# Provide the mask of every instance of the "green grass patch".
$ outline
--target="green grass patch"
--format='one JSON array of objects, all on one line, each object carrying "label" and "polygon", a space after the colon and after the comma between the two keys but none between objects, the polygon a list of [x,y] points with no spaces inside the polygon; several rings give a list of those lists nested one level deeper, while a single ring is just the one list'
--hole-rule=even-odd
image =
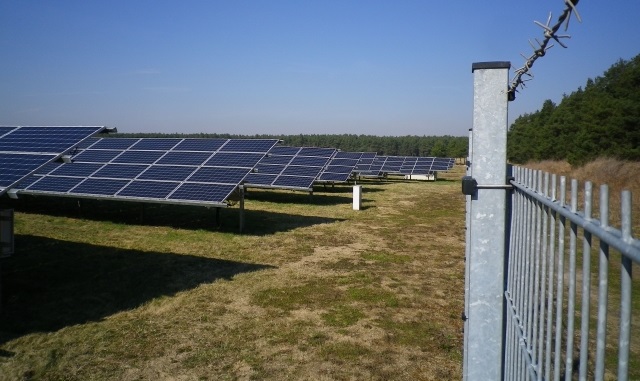
[{"label": "green grass patch", "polygon": [[412,261],[412,258],[408,255],[404,255],[394,254],[386,252],[372,251],[368,251],[361,254],[362,258],[369,261],[373,261],[385,264],[402,264],[407,263]]},{"label": "green grass patch", "polygon": [[373,306],[390,307],[399,307],[400,302],[396,295],[392,292],[376,288],[371,288],[357,287],[348,289],[347,292],[349,299]]},{"label": "green grass patch", "polygon": [[368,356],[372,351],[372,350],[361,345],[349,342],[336,342],[325,345],[321,348],[320,353],[321,357],[325,360],[339,363],[340,364],[351,363],[358,360],[363,357]]},{"label": "green grass patch", "polygon": [[322,314],[322,318],[327,325],[334,327],[347,327],[353,325],[366,316],[366,314],[359,309],[351,306],[339,305],[333,308],[328,312]]},{"label": "green grass patch", "polygon": [[254,294],[252,298],[253,303],[262,307],[269,308],[276,308],[287,311],[293,310],[302,307],[323,308],[331,305],[344,299],[344,293],[330,282],[321,280],[314,280],[302,285],[296,286],[277,288],[271,288],[259,291]]}]

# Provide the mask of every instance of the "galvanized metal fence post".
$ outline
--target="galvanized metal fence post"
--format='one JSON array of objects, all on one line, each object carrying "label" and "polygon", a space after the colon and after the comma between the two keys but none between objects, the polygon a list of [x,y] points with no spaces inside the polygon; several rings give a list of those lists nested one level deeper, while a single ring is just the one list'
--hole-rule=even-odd
[{"label": "galvanized metal fence post", "polygon": [[498,380],[502,378],[504,324],[503,319],[504,294],[505,286],[504,272],[506,248],[506,211],[507,191],[506,140],[508,124],[508,98],[509,62],[484,62],[472,64],[474,76],[474,103],[470,176],[477,184],[473,192],[467,199],[469,217],[467,251],[468,281],[465,332],[463,377],[467,380]]}]

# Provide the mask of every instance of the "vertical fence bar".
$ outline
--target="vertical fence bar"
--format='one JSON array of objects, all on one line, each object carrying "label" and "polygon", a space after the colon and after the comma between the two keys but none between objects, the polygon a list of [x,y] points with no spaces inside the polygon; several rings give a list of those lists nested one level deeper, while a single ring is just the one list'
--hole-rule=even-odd
[{"label": "vertical fence bar", "polygon": [[[529,298],[531,302],[529,309],[531,318],[528,325],[528,335],[527,339],[529,344],[529,350],[531,354],[531,365],[535,367],[538,362],[537,352],[538,346],[538,299],[540,295],[540,249],[542,233],[542,205],[539,201],[532,200],[534,211],[533,219],[535,222],[533,229],[533,244],[531,248],[533,256],[533,290]],[[540,194],[541,182],[541,175],[542,171],[535,171],[533,177],[534,181],[534,185],[533,189]]]},{"label": "vertical fence bar", "polygon": [[[589,333],[590,307],[591,289],[591,233],[585,230],[583,232],[583,242],[582,261],[583,261],[582,276],[581,330],[579,375],[579,380],[586,380],[587,376]],[[584,203],[585,207],[584,212],[584,217],[586,221],[590,221],[592,217],[592,182],[585,182]]]},{"label": "vertical fence bar", "polygon": [[[540,294],[539,304],[540,308],[539,320],[540,318],[538,337],[538,351],[537,372],[538,380],[542,380],[544,365],[544,361],[543,357],[544,353],[545,335],[545,330],[546,294],[547,261],[548,215],[548,207],[541,205],[542,219],[542,232],[541,255],[542,263],[541,261]],[[541,194],[546,198],[548,198],[549,192],[549,174],[544,172],[544,180]]]},{"label": "vertical fence bar", "polygon": [[[599,246],[599,266],[598,309],[597,332],[595,380],[604,380],[605,366],[606,334],[608,299],[609,248],[608,244],[601,240]],[[607,185],[602,185],[600,189],[600,224],[602,228],[607,229],[609,225],[609,194]]]},{"label": "vertical fence bar", "polygon": [[[554,283],[555,261],[555,237],[557,213],[550,209],[549,243],[549,265],[548,284],[547,307],[547,320],[545,363],[545,371],[544,376],[545,380],[550,380],[551,373],[551,365],[553,318]],[[555,174],[551,176],[551,192],[550,196],[552,201],[556,202],[556,196],[557,180]]]},{"label": "vertical fence bar", "polygon": [[[573,364],[574,335],[575,313],[576,283],[577,231],[577,224],[571,221],[570,225],[569,262],[569,288],[567,296],[568,300],[567,315],[567,335],[566,358],[565,380],[572,380]],[[577,213],[578,193],[578,181],[572,178],[571,185],[571,213]]]},{"label": "vertical fence bar", "polygon": [[[619,352],[618,367],[618,373],[617,377],[619,381],[626,381],[628,378],[628,369],[630,344],[631,304],[632,300],[631,296],[632,292],[632,260],[628,257],[622,254],[621,283],[621,289],[620,304],[621,308],[620,315]],[[622,239],[627,242],[631,242],[632,238],[631,229],[632,224],[631,211],[631,193],[628,191],[623,191],[621,197],[621,224]]]},{"label": "vertical fence bar", "polygon": [[497,380],[503,378],[503,344],[504,336],[503,313],[505,285],[504,277],[506,230],[506,189],[481,189],[482,185],[506,184],[506,136],[508,124],[508,96],[507,98],[509,62],[473,63],[474,83],[473,143],[471,163],[471,174],[476,180],[479,187],[470,198],[470,228],[468,245],[469,279],[468,319],[464,358],[464,377],[468,380]]},{"label": "vertical fence bar", "polygon": [[[564,288],[564,265],[565,255],[564,251],[565,247],[565,228],[566,218],[560,215],[560,222],[558,226],[558,258],[557,281],[556,313],[554,357],[554,381],[559,381],[561,376],[562,346],[563,318]],[[560,205],[564,208],[566,204],[566,177],[561,175],[560,184]]]}]

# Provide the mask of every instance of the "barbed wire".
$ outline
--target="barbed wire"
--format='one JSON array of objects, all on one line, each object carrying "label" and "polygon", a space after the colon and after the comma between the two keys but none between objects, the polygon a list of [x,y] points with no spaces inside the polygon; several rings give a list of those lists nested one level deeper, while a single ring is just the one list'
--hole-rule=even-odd
[{"label": "barbed wire", "polygon": [[[562,25],[566,22],[565,31],[568,30],[571,15],[574,14],[578,21],[582,22],[579,14],[576,8],[579,0],[563,0],[566,6],[555,25],[550,26],[552,15],[550,11],[546,24],[536,21],[533,22],[543,29],[544,38],[541,43],[538,39],[535,39],[537,46],[529,40],[529,43],[534,50],[533,54],[528,57],[521,53],[525,60],[524,66],[514,71],[514,76],[510,84],[508,91],[508,97],[509,101],[515,100],[515,94],[517,91],[518,87],[522,88],[526,87],[525,82],[532,79],[533,75],[529,72],[535,61],[546,54],[546,52],[554,46],[553,44],[549,45],[552,39],[564,48],[568,47],[560,40],[570,38],[570,35],[558,35],[557,32]],[[530,78],[522,78],[527,75]]]}]

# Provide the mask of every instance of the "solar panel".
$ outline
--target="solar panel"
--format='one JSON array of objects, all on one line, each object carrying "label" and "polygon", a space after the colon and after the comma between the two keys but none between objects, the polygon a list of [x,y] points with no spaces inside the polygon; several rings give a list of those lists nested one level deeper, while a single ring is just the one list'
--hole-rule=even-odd
[{"label": "solar panel", "polygon": [[0,196],[16,184],[47,163],[56,159],[92,135],[105,130],[103,126],[53,127],[40,127],[28,126],[24,127],[6,126],[0,126]]},{"label": "solar panel", "polygon": [[318,178],[319,181],[330,182],[344,182],[348,181],[352,174],[356,169],[356,167],[362,158],[367,153],[363,152],[338,152],[331,160],[325,169]]},{"label": "solar panel", "polygon": [[227,206],[225,202],[264,156],[279,141],[274,139],[200,139],[125,138],[121,139],[102,139],[93,141],[83,149],[78,149],[71,163],[54,166],[31,176],[19,192],[27,194],[37,194],[155,202],[200,204],[219,206]]},{"label": "solar panel", "polygon": [[245,180],[246,186],[250,187],[296,189],[310,191],[314,182],[336,152],[334,148],[300,147],[276,146],[257,165],[254,172],[249,174]]},{"label": "solar panel", "polygon": [[376,156],[368,166],[361,160],[354,171],[362,176],[371,176],[378,177],[384,174],[409,175],[428,175],[438,171],[446,171],[452,168],[453,164],[455,163],[455,159],[451,158],[425,157],[397,156]]}]

